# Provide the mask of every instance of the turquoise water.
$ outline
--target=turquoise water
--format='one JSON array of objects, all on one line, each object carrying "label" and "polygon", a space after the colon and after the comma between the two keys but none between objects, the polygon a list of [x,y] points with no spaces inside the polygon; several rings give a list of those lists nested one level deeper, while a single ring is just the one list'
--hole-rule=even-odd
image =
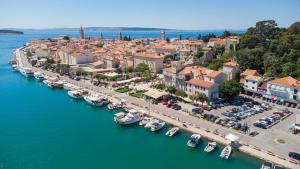
[{"label": "turquoise water", "polygon": [[[6,35],[0,36],[0,145],[0,169],[97,169],[101,168],[110,169],[164,169],[168,168],[177,169],[189,168],[210,169],[254,169],[259,168],[261,161],[236,152],[232,156],[231,160],[224,160],[219,158],[220,148],[216,151],[210,154],[203,152],[203,149],[208,142],[202,141],[201,146],[197,149],[190,149],[185,145],[190,134],[182,133],[176,137],[170,138],[165,136],[166,129],[158,133],[152,133],[137,125],[125,127],[117,125],[113,122],[113,115],[114,113],[105,108],[94,108],[82,101],[75,101],[69,98],[65,90],[53,90],[34,80],[28,80],[16,72],[12,72],[10,67],[7,63],[10,57],[12,49],[17,48],[27,41],[33,38],[41,38],[52,37],[61,34],[60,32],[42,32],[34,31],[21,36],[10,36]],[[71,33],[75,36],[78,32],[71,32]]]}]

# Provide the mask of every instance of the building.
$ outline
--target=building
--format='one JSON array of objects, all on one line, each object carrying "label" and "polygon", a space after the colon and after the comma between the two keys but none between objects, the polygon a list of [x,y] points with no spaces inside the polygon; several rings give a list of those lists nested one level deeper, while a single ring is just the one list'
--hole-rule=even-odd
[{"label": "building", "polygon": [[298,104],[300,100],[300,91],[299,93],[300,87],[300,82],[297,80],[289,76],[290,77],[286,77],[269,81],[267,84],[267,95],[272,96],[272,101],[288,102]]},{"label": "building", "polygon": [[226,80],[227,80],[227,74],[221,71],[216,71],[208,69],[204,67],[198,66],[190,66],[184,67],[182,63],[183,62],[172,62],[172,66],[163,70],[164,80],[165,84],[171,86],[175,86],[175,87],[183,90],[189,95],[193,95],[202,93],[204,94],[211,100],[217,99],[219,96],[219,91],[218,87],[220,83]]},{"label": "building", "polygon": [[237,75],[239,72],[239,64],[235,61],[229,61],[231,62],[227,62],[223,64],[223,68],[222,71],[227,74],[227,80],[236,79]]},{"label": "building", "polygon": [[166,40],[166,32],[165,31],[161,31],[160,36],[161,41],[162,40]]},{"label": "building", "polygon": [[164,57],[163,55],[159,55],[150,53],[138,53],[133,56],[134,60],[133,63],[135,68],[138,64],[143,63],[147,64],[152,71],[156,73],[158,73],[162,71],[163,67],[163,63]]},{"label": "building", "polygon": [[93,62],[93,55],[88,51],[75,51],[69,52],[63,51],[59,51],[60,60],[62,64],[74,65],[79,64],[85,64]]},{"label": "building", "polygon": [[80,39],[85,39],[84,30],[82,26],[80,28]]},{"label": "building", "polygon": [[256,93],[260,92],[258,90],[260,86],[263,82],[263,78],[259,76],[251,75],[249,75],[244,78],[243,89],[247,92],[251,92]]}]

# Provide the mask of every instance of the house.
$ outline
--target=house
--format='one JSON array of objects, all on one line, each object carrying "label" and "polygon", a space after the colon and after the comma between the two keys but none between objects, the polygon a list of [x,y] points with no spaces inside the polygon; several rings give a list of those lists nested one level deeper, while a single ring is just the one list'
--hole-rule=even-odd
[{"label": "house", "polygon": [[255,70],[250,69],[246,69],[245,71],[240,74],[240,83],[243,84],[244,84],[245,78],[248,76],[260,76],[258,72]]},{"label": "house", "polygon": [[251,75],[249,75],[244,78],[243,89],[248,92],[250,92],[257,93],[260,86],[263,82],[263,78],[259,76]]},{"label": "house", "polygon": [[222,72],[225,72],[223,73],[227,74],[227,80],[236,79],[237,75],[239,72],[239,64],[235,61],[230,61],[225,63],[224,62]]},{"label": "house", "polygon": [[272,100],[275,101],[284,101],[292,103],[298,104],[300,100],[300,82],[297,80],[289,76],[283,78],[272,80],[267,83],[267,95],[272,96]]},{"label": "house", "polygon": [[188,95],[192,95],[201,94],[199,93],[205,94],[208,98],[210,100],[214,100],[219,98],[219,89],[217,84],[215,83],[193,78],[186,82],[187,83],[186,92]]},{"label": "house", "polygon": [[135,68],[138,64],[143,63],[147,64],[152,71],[156,73],[161,72],[163,68],[163,63],[164,57],[165,56],[156,54],[148,53],[136,53],[133,58],[134,66]]}]

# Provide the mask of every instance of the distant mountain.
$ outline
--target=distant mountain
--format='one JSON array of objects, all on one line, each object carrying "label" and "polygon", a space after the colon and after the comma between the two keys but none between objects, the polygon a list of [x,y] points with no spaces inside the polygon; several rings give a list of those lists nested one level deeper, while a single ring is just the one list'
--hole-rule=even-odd
[{"label": "distant mountain", "polygon": [[23,34],[23,32],[21,31],[12,30],[6,29],[2,29],[1,31],[0,29],[0,34]]}]

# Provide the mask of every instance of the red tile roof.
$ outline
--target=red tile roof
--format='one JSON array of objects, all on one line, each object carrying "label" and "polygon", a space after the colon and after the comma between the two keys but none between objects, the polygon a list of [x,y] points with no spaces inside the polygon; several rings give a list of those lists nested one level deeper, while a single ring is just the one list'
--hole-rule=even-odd
[{"label": "red tile roof", "polygon": [[212,88],[214,85],[214,83],[198,79],[192,79],[188,81],[187,82],[187,83],[197,86],[203,87],[206,88]]}]

